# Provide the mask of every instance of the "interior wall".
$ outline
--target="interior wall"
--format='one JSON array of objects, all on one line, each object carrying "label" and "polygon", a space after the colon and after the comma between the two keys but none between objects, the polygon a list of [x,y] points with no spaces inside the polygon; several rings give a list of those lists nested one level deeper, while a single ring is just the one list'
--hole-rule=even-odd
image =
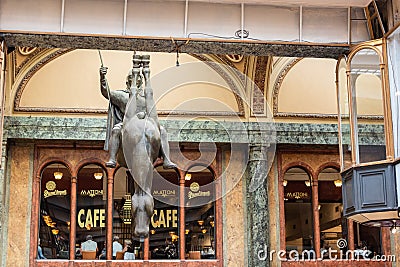
[{"label": "interior wall", "polygon": [[278,94],[278,112],[287,113],[316,114],[336,114],[336,99],[335,76],[336,60],[330,59],[314,59],[306,58],[301,60],[291,68],[285,77],[280,87]]},{"label": "interior wall", "polygon": [[[99,74],[100,60],[98,50],[74,50],[56,58],[41,67],[26,81],[17,78],[11,89],[12,93],[9,104],[12,105],[13,93],[15,94],[19,85],[23,82],[27,83],[22,93],[19,106],[23,108],[50,109],[102,110],[106,111],[108,102],[100,93]],[[181,54],[179,58],[180,66],[176,67],[176,55],[164,53],[149,53],[151,57],[151,81],[154,92],[154,97],[158,111],[214,111],[239,112],[238,104],[232,89],[232,84],[228,84],[225,79],[228,74],[217,73],[214,69],[198,59],[186,54]],[[126,77],[132,65],[131,60],[133,52],[119,51],[101,51],[104,66],[108,67],[107,79],[111,90],[126,89]],[[30,68],[35,68],[38,60],[32,62]],[[26,68],[24,73],[17,74],[21,76],[25,75],[30,69]]]}]

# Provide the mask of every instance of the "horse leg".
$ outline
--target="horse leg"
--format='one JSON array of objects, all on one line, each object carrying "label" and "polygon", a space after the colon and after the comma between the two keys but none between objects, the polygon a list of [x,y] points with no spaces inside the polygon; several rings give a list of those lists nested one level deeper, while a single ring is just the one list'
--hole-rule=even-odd
[{"label": "horse leg", "polygon": [[170,150],[169,149],[169,145],[168,140],[167,133],[164,127],[160,126],[160,137],[161,139],[160,156],[162,156],[163,160],[163,168],[166,169],[172,169],[177,167],[176,164],[171,161],[169,157],[170,153],[169,155]]},{"label": "horse leg", "polygon": [[145,81],[145,93],[146,111],[149,117],[153,119],[159,129],[159,124],[157,112],[153,94],[153,90],[150,83],[150,70],[149,66],[150,60],[150,55],[143,55],[142,57],[143,69],[143,73]]},{"label": "horse leg", "polygon": [[133,75],[130,91],[130,96],[125,112],[124,121],[128,121],[134,117],[136,115],[137,111],[137,101],[136,96],[138,88],[137,85],[137,81],[139,76],[140,70],[140,65],[141,61],[139,55],[134,55],[133,58],[133,62],[132,77]]}]

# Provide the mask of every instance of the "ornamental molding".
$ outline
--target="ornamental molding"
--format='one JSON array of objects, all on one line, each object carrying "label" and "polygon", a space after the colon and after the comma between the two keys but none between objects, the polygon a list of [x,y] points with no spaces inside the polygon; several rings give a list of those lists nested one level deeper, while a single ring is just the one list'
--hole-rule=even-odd
[{"label": "ornamental molding", "polygon": [[[235,114],[240,116],[244,116],[245,112],[243,100],[241,96],[245,94],[244,89],[242,93],[231,76],[223,69],[217,64],[211,64],[219,62],[213,61],[205,55],[189,54],[192,56],[206,64],[220,75],[225,81],[234,94],[235,99],[238,106],[238,112],[223,112],[226,113],[230,113]],[[221,57],[216,57],[219,59],[225,64],[235,69],[239,72],[235,66],[230,62],[226,59],[222,59]],[[245,76],[243,73],[242,77],[237,77],[241,84],[242,88],[245,88],[244,77]],[[203,112],[198,112],[199,116],[205,113]]]},{"label": "ornamental molding", "polygon": [[275,117],[278,112],[278,102],[279,92],[284,79],[288,73],[294,66],[296,64],[301,60],[304,58],[293,58],[295,59],[291,59],[283,68],[280,72],[276,80],[275,81],[273,88],[273,114]]},{"label": "ornamental molding", "polygon": [[[33,76],[35,74],[43,67],[48,63],[56,58],[57,58],[73,50],[74,49],[60,49],[50,54],[43,58],[35,64],[32,68],[27,71],[23,77],[16,90],[16,94],[14,100],[14,111],[29,112],[36,112],[34,111],[47,112],[46,108],[32,107],[20,107],[20,103],[23,92],[26,87],[26,86],[29,81]],[[69,109],[65,109],[63,110],[67,110]],[[58,110],[60,109],[55,109]]]},{"label": "ornamental molding", "polygon": [[15,50],[18,51],[15,53],[13,53],[13,58],[15,63],[16,61],[16,59],[17,52],[22,55],[23,56],[25,56],[25,59],[16,67],[15,71],[15,75],[18,75],[21,71],[27,64],[31,59],[35,57],[39,54],[46,50],[47,49],[32,47],[17,47],[19,48]]}]

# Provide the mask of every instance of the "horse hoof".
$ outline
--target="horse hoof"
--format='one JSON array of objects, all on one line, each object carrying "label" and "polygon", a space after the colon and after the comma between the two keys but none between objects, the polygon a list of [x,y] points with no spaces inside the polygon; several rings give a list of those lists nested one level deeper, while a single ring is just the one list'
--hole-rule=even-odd
[{"label": "horse hoof", "polygon": [[116,166],[116,162],[114,161],[110,161],[106,162],[106,167],[113,168],[117,167]]}]

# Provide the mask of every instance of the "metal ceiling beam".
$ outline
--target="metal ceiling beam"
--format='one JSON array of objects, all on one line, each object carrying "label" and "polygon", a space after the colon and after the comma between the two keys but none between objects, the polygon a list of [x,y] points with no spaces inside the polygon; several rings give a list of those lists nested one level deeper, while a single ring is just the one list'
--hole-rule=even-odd
[{"label": "metal ceiling beam", "polygon": [[150,0],[104,0],[100,1],[86,0],[26,0],[12,1],[0,0],[0,32],[9,45],[70,48],[89,48],[156,51],[165,52],[175,51],[181,45],[180,52],[197,53],[223,53],[308,57],[335,57],[347,49],[347,45],[369,39],[362,6],[371,0],[339,0],[343,5],[347,4],[352,6],[336,6],[338,1],[320,0],[316,1],[306,0],[251,0],[247,1],[231,0],[200,1],[194,0],[172,0],[168,1]]},{"label": "metal ceiling beam", "polygon": [[268,55],[290,57],[338,58],[341,54],[347,54],[350,47],[346,44],[329,44],[289,42],[263,42],[234,40],[230,41],[214,39],[186,39],[126,37],[116,36],[80,35],[66,34],[44,33],[8,32],[3,32],[0,32],[0,38],[6,41],[8,47],[26,46],[31,47],[56,48],[90,49],[113,50],[160,52],[171,52],[176,53],[179,46],[179,53],[204,54],[235,54],[264,56]]}]

